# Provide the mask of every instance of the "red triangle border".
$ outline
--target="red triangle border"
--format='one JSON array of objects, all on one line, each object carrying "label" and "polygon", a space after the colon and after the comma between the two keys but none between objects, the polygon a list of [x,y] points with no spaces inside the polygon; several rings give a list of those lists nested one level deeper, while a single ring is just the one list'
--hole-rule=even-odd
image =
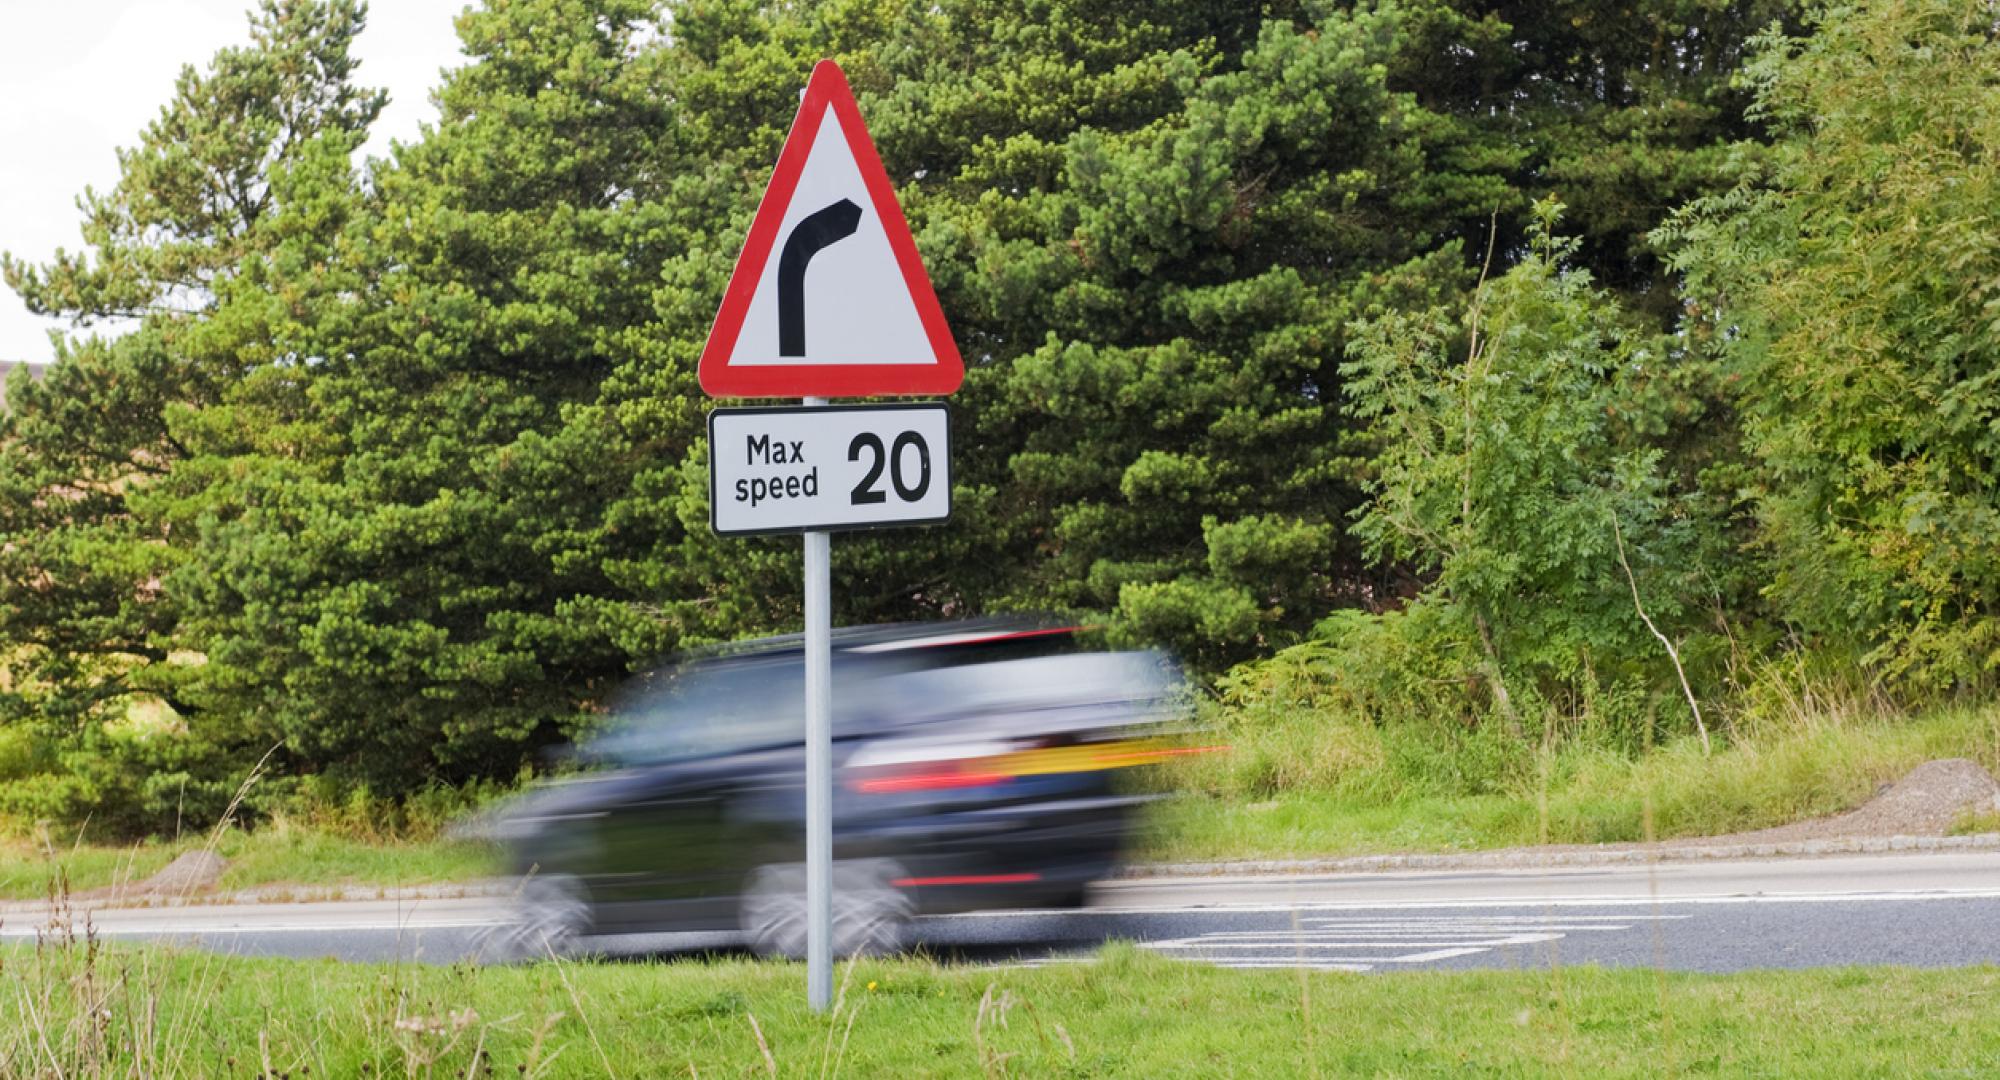
[{"label": "red triangle border", "polygon": [[[697,367],[700,384],[707,395],[721,397],[830,397],[943,395],[955,392],[963,381],[963,364],[890,181],[870,137],[843,71],[830,59],[816,65],[733,272]],[[828,107],[834,110],[935,356],[937,363],[750,365],[732,366],[728,362]]]}]

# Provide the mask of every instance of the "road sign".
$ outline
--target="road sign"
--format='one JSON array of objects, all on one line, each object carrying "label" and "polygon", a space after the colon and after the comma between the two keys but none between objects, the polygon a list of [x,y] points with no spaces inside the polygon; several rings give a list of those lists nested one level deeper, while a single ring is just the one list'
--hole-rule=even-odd
[{"label": "road sign", "polygon": [[815,66],[697,366],[701,386],[711,396],[805,398],[805,408],[715,410],[710,416],[711,524],[720,535],[803,531],[808,1004],[824,1012],[831,1003],[831,831],[830,530],[944,521],[950,512],[949,418],[942,405],[826,407],[828,397],[950,394],[963,382],[963,366],[894,194],[841,69],[829,60]]},{"label": "road sign", "polygon": [[862,528],[942,522],[950,515],[949,413],[942,403],[844,406],[716,409],[710,413],[711,523],[718,534],[731,535]]},{"label": "road sign", "polygon": [[950,394],[963,382],[961,360],[894,193],[840,67],[823,60],[815,68],[745,242],[698,366],[700,385],[710,396],[821,397]]}]

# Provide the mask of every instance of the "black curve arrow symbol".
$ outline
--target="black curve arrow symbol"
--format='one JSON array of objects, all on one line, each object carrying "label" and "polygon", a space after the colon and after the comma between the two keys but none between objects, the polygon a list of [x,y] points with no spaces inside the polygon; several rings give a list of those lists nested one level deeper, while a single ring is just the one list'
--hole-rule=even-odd
[{"label": "black curve arrow symbol", "polygon": [[804,278],[810,260],[821,250],[853,234],[862,214],[861,207],[844,198],[801,219],[795,226],[781,250],[778,274],[779,355],[789,357],[805,356],[805,317]]}]

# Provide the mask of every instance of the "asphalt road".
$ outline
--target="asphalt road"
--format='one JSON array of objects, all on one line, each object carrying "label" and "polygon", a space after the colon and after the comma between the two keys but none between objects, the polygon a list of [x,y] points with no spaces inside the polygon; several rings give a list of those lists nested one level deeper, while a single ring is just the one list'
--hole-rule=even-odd
[{"label": "asphalt road", "polygon": [[[1121,939],[1180,958],[1240,967],[1308,967],[1364,971],[1593,964],[1709,971],[1883,963],[1934,966],[2000,963],[2000,851],[1704,862],[1650,866],[1124,880],[1101,885],[1086,910],[987,913],[920,919],[913,945],[962,963],[1067,963],[1108,940]],[[168,939],[233,953],[450,962],[475,958],[483,930],[505,916],[504,899],[471,898],[97,910],[88,913],[93,930],[106,937]],[[729,948],[728,936],[651,935],[595,943],[614,955],[641,955]],[[48,915],[20,910],[0,915],[0,940],[32,938]]]}]

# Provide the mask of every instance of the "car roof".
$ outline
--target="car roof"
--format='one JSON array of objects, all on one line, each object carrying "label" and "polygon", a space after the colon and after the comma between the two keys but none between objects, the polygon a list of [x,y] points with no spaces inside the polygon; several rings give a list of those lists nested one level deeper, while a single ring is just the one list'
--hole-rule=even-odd
[{"label": "car roof", "polygon": [[[910,622],[836,628],[830,634],[830,649],[835,653],[863,657],[933,648],[981,644],[1041,637],[1074,635],[1087,627],[1040,615],[1005,615],[939,622]],[[804,634],[789,634],[689,649],[676,658],[680,662],[699,661],[770,659],[796,655],[804,651]]]}]

